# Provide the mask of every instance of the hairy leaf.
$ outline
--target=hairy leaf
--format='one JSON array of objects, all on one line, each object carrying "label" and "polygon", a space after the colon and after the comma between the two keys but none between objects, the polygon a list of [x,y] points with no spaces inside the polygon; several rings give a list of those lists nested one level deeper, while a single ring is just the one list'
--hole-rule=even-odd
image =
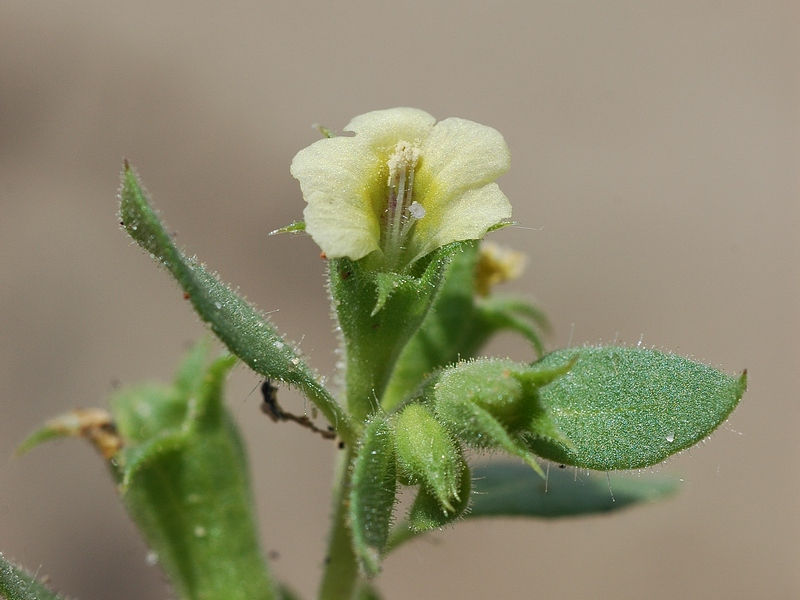
[{"label": "hairy leaf", "polygon": [[253,370],[267,377],[300,387],[345,440],[354,441],[354,435],[349,419],[323,386],[318,382],[311,370],[289,342],[282,337],[267,318],[205,268],[196,259],[188,258],[176,247],[152,206],[131,167],[126,162],[122,177],[120,215],[123,227],[132,238],[156,260],[168,270],[181,286],[200,317],[210,325],[211,329],[227,347]]},{"label": "hairy leaf", "polygon": [[0,554],[0,598],[7,600],[64,600],[64,597],[51,591],[41,583],[32,575],[8,561]]},{"label": "hairy leaf", "polygon": [[[581,473],[577,474],[571,470],[550,468],[546,478],[541,477],[524,464],[502,461],[473,467],[471,505],[463,513],[463,518],[470,519],[493,517],[559,518],[585,516],[616,511],[639,504],[654,502],[674,495],[679,490],[679,483],[675,479],[649,474],[645,476],[629,475],[615,475],[609,479],[605,475]],[[388,546],[389,552],[427,530],[410,518],[400,523],[392,531]]]},{"label": "hairy leaf", "polygon": [[570,372],[539,390],[540,403],[556,427],[569,442],[569,446],[554,439],[530,437],[529,448],[538,455],[558,463],[598,470],[635,469],[655,464],[705,438],[725,420],[738,403],[746,388],[746,374],[734,377],[679,356],[648,349],[603,346],[560,350],[545,357],[536,365],[548,368],[578,357]]}]

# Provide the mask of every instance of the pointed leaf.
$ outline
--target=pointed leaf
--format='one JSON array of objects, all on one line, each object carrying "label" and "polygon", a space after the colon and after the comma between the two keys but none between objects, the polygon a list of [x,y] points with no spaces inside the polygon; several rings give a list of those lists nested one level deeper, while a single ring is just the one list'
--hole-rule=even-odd
[{"label": "pointed leaf", "polygon": [[354,437],[349,420],[336,402],[318,381],[306,363],[265,317],[195,260],[187,258],[175,245],[155,212],[131,167],[126,162],[122,177],[120,215],[123,226],[132,238],[171,273],[181,286],[199,315],[226,346],[253,370],[269,378],[298,386],[320,410],[345,440],[352,441]]},{"label": "pointed leaf", "polygon": [[531,438],[529,448],[535,453],[554,462],[598,470],[635,469],[655,464],[705,438],[728,417],[746,390],[746,375],[732,377],[712,368],[675,355],[647,349],[605,346],[562,350],[548,355],[534,366],[551,367],[577,356],[577,363],[568,373],[539,391],[541,405],[572,446],[567,447],[556,440]]},{"label": "pointed leaf", "polygon": [[272,231],[267,235],[275,235],[287,233],[298,233],[305,232],[305,221],[295,221],[290,224]]},{"label": "pointed leaf", "polygon": [[33,576],[22,569],[7,561],[0,552],[0,598],[7,600],[64,600],[64,597],[49,590]]},{"label": "pointed leaf", "polygon": [[543,312],[526,300],[502,295],[476,299],[476,332],[480,332],[487,338],[498,332],[509,330],[520,334],[530,342],[538,357],[544,354],[542,334],[549,331],[549,324]]}]

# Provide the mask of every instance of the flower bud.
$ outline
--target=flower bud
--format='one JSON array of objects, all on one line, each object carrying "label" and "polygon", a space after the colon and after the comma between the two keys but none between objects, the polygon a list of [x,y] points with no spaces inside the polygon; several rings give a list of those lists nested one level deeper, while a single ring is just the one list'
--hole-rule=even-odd
[{"label": "flower bud", "polygon": [[459,446],[449,433],[423,405],[416,403],[407,406],[396,416],[394,422],[396,451],[399,470],[404,481],[413,484],[420,484],[435,497],[444,512],[456,512],[454,504],[461,500],[461,476],[464,464]]},{"label": "flower bud", "polygon": [[432,495],[425,486],[421,486],[415,500],[408,513],[408,525],[414,531],[419,532],[442,527],[456,520],[465,512],[469,505],[472,485],[471,474],[466,461],[462,458],[462,467],[460,479],[459,499],[453,502],[453,510],[444,509],[436,497]]},{"label": "flower bud", "polygon": [[362,569],[367,576],[375,576],[378,572],[388,539],[396,497],[397,482],[396,475],[396,465],[391,427],[385,416],[377,415],[366,425],[353,466],[353,478],[349,502],[349,515],[355,551]]}]

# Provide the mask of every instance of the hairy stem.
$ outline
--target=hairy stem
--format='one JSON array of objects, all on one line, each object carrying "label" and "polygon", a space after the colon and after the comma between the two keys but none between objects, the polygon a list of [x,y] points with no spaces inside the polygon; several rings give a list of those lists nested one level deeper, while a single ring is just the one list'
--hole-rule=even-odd
[{"label": "hairy stem", "polygon": [[354,554],[350,531],[347,524],[348,514],[348,498],[351,479],[351,472],[350,465],[355,454],[355,446],[349,444],[346,450],[341,453],[335,479],[333,506],[332,524],[325,563],[325,568],[319,593],[319,600],[349,600],[353,596],[358,578],[358,568]]}]

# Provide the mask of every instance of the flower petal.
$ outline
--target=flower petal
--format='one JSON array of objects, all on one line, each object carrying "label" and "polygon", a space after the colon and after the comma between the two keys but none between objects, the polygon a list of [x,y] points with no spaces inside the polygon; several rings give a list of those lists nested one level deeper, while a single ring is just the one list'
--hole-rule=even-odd
[{"label": "flower petal", "polygon": [[494,182],[475,189],[468,189],[459,196],[442,203],[436,202],[426,206],[427,211],[424,218],[416,222],[415,229],[408,251],[410,264],[437,248],[454,241],[478,239],[484,236],[489,228],[501,221],[511,217],[512,211],[510,201]]},{"label": "flower petal", "polygon": [[435,118],[425,111],[406,107],[374,111],[355,117],[343,130],[356,132],[355,139],[371,147],[379,154],[388,156],[394,148],[398,141],[403,140],[415,145],[421,145],[434,128]]},{"label": "flower petal", "polygon": [[[298,153],[292,163],[291,172],[299,181],[307,205],[304,211],[306,230],[329,258],[347,257],[358,260],[375,251],[390,252],[393,269],[408,265],[439,247],[455,241],[481,238],[490,227],[511,216],[510,202],[492,181],[509,169],[510,159],[508,149],[501,135],[494,129],[464,119],[452,118],[437,123],[428,112],[410,108],[396,108],[371,112],[354,118],[345,129],[356,135],[323,139]],[[416,221],[403,233],[396,216],[392,221],[400,234],[382,239],[381,227],[386,228],[386,213],[394,207],[389,171],[401,142],[419,156],[419,165],[411,171],[408,203],[398,200],[400,209],[416,207],[410,214]],[[386,243],[387,238],[405,245],[401,264],[397,262],[397,242]]]},{"label": "flower petal", "polygon": [[379,196],[384,184],[384,178],[382,166],[371,151],[364,145],[349,137],[336,137],[320,140],[302,150],[295,157],[291,166],[291,174],[299,180],[303,195],[308,204],[303,212],[307,231],[328,257],[335,258],[347,256],[356,260],[379,248],[380,236],[380,226],[374,210],[369,208],[383,201]]},{"label": "flower petal", "polygon": [[428,138],[420,149],[422,159],[417,175],[415,190],[425,199],[423,203],[426,209],[433,208],[427,204],[432,201],[443,202],[459,196],[467,189],[476,188],[493,181],[508,170],[510,166],[510,153],[503,137],[497,130],[471,121],[458,118],[448,118],[436,124]]},{"label": "flower petal", "polygon": [[424,111],[408,108],[399,108],[371,112],[354,118],[344,130],[357,133],[352,137],[334,137],[320,140],[296,154],[291,166],[291,173],[299,181],[303,195],[308,204],[304,211],[306,230],[329,258],[347,257],[357,260],[380,248],[380,220],[386,207],[385,188],[388,172],[387,161],[398,140],[403,139],[413,144],[418,144],[427,137],[436,119]]},{"label": "flower petal", "polygon": [[309,204],[304,211],[306,230],[328,258],[352,257],[355,261],[379,249],[379,233],[377,224],[367,223],[357,211],[344,209],[337,199],[322,192],[313,192],[309,197]]}]

